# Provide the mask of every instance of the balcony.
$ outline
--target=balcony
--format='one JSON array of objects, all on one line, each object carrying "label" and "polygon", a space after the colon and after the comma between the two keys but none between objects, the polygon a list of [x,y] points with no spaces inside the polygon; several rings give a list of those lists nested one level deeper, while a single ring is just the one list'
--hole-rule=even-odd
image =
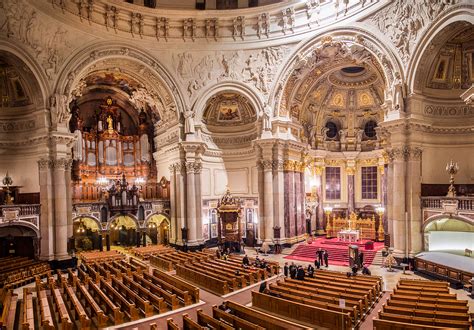
[{"label": "balcony", "polygon": [[32,226],[39,231],[39,221],[41,209],[41,204],[14,204],[12,205],[4,205],[0,206],[0,225],[16,225],[14,224]]},{"label": "balcony", "polygon": [[444,197],[446,196],[430,196],[428,197],[421,197],[421,204],[423,212],[423,220],[425,221],[433,216],[442,215],[456,215],[461,216],[472,219],[474,222],[474,196]]}]

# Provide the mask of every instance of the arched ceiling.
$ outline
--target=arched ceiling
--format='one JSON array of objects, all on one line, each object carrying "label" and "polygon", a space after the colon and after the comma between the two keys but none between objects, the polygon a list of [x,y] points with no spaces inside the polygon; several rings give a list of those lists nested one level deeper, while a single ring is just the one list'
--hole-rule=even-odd
[{"label": "arched ceiling", "polygon": [[203,121],[206,125],[209,131],[220,131],[239,130],[243,129],[250,124],[255,123],[257,119],[257,115],[255,111],[247,98],[235,92],[222,92],[210,98],[207,102],[203,117]]},{"label": "arched ceiling", "polygon": [[433,41],[424,57],[417,74],[416,84],[416,89],[424,92],[428,95],[438,98],[447,98],[458,99],[459,95],[465,90],[472,86],[474,82],[474,25],[467,22],[456,22],[443,29]]},{"label": "arched ceiling", "polygon": [[35,78],[27,66],[18,58],[12,54],[0,50],[0,108],[12,108],[23,107],[32,104],[36,96],[32,93],[39,91],[39,88]]}]

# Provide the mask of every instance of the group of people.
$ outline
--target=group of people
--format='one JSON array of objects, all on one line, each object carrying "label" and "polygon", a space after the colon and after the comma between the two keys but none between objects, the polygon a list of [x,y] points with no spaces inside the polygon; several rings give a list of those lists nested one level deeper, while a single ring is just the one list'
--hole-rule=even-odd
[{"label": "group of people", "polygon": [[270,271],[270,266],[267,261],[264,258],[260,259],[257,255],[254,262],[252,263],[251,264],[250,260],[246,254],[242,260],[242,266],[245,268],[254,267],[264,269],[268,271]]},{"label": "group of people", "polygon": [[321,248],[320,247],[316,253],[315,266],[318,269],[323,266],[328,267],[328,265],[329,255],[327,250],[324,250]]},{"label": "group of people", "polygon": [[290,277],[291,279],[302,280],[302,282],[305,278],[305,276],[312,278],[314,277],[314,267],[310,264],[306,267],[306,271],[303,266],[299,265],[295,265],[292,261],[291,265],[288,265],[288,262],[286,262],[283,268],[285,278],[286,277]]}]

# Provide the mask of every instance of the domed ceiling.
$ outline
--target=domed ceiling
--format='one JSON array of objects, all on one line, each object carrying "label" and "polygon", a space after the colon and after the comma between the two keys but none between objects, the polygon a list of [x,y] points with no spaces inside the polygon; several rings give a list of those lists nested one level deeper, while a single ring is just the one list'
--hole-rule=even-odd
[{"label": "domed ceiling", "polygon": [[0,108],[9,108],[26,106],[32,103],[32,99],[30,91],[31,90],[27,83],[27,81],[35,82],[34,78],[30,70],[18,59],[11,54],[0,52]]},{"label": "domed ceiling", "polygon": [[[444,96],[448,97],[453,96],[457,97],[463,90],[469,88],[474,82],[474,25],[464,22],[458,22],[447,27],[442,31],[436,41],[429,47],[428,52],[424,58],[425,62],[421,66],[419,81],[424,81],[424,90],[432,90],[432,94],[437,97]],[[457,90],[456,94],[439,94],[439,90]]]},{"label": "domed ceiling", "polygon": [[359,109],[362,110],[370,110],[371,108],[378,107],[383,103],[383,83],[377,72],[370,67],[358,66],[347,66],[332,71],[325,75],[314,85],[305,102],[309,111],[314,112],[319,109],[336,111],[353,110]]}]

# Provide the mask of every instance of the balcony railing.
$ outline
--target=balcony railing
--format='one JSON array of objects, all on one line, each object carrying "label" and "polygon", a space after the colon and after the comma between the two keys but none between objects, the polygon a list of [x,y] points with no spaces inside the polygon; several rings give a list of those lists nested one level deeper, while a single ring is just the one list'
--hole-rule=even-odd
[{"label": "balcony railing", "polygon": [[19,210],[18,215],[19,217],[30,216],[39,215],[41,210],[41,205],[39,204],[15,204],[13,205],[1,205],[0,208],[0,217],[4,217],[4,211],[12,211]]},{"label": "balcony railing", "polygon": [[464,196],[456,197],[432,196],[427,197],[421,197],[422,203],[422,207],[428,209],[439,209],[441,210],[445,208],[445,204],[457,204],[457,210],[464,211],[474,211],[474,197],[468,197]]}]

